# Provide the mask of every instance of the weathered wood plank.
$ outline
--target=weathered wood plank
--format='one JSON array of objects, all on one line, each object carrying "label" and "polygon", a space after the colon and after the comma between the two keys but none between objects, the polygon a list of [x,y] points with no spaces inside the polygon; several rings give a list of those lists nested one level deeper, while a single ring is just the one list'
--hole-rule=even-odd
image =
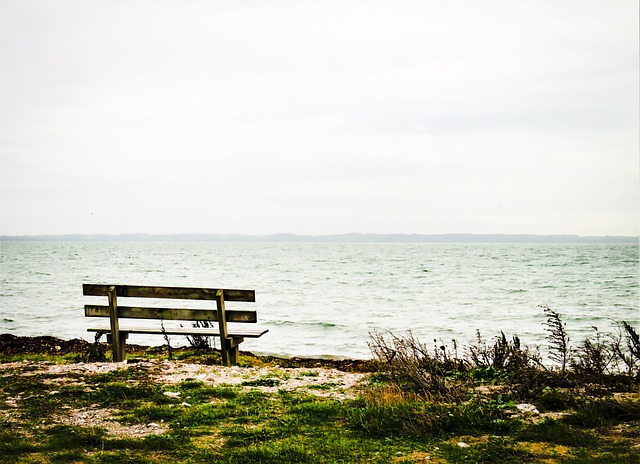
[{"label": "weathered wood plank", "polygon": [[[219,289],[209,288],[175,287],[151,286],[121,285],[115,285],[117,297],[155,298],[178,299],[211,300],[215,300]],[[230,301],[255,302],[255,290],[227,289],[223,289],[225,300]],[[83,295],[88,296],[107,296],[111,285],[95,284],[83,284]]]},{"label": "weathered wood plank", "polygon": [[119,318],[116,293],[115,287],[111,286],[107,292],[109,305],[108,309],[110,321],[110,332],[112,339],[112,345],[113,361],[120,362],[124,360],[125,352],[123,340],[119,331]]},{"label": "weathered wood plank", "polygon": [[216,294],[216,301],[217,303],[219,330],[221,342],[221,346],[222,362],[228,366],[230,365],[230,352],[232,349],[230,341],[228,338],[227,327],[227,320],[226,316],[224,294],[223,290],[219,290]]},{"label": "weathered wood plank", "polygon": [[[218,321],[218,311],[214,309],[165,308],[126,306],[118,306],[118,318],[180,320],[201,321]],[[253,323],[257,322],[257,313],[253,310],[225,310],[227,322],[234,322]],[[99,305],[85,305],[85,317],[110,317],[109,306]]]},{"label": "weathered wood plank", "polygon": [[[165,333],[169,335],[201,335],[220,336],[219,331],[217,327],[213,328],[177,328],[165,327],[164,332],[161,328],[143,327],[120,327],[120,333],[151,334],[161,334]],[[268,332],[268,329],[258,328],[251,328],[239,327],[229,328],[227,336],[231,338],[257,338]],[[90,332],[95,332],[110,333],[110,327],[93,327],[86,330]]]}]

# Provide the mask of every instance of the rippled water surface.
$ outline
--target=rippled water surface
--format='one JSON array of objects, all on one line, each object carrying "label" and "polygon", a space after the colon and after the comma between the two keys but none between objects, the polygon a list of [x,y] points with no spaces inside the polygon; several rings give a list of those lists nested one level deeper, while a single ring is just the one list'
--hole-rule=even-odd
[{"label": "rippled water surface", "polygon": [[[367,336],[373,330],[389,330],[398,334],[410,330],[424,341],[457,339],[462,344],[475,340],[476,328],[488,339],[503,331],[508,335],[518,334],[529,345],[544,345],[544,314],[538,306],[545,303],[564,314],[567,328],[574,341],[592,333],[592,325],[606,331],[614,329],[614,321],[626,320],[637,327],[640,318],[638,245],[531,244],[409,244],[294,243],[20,242],[1,242],[0,333],[93,339],[85,330],[97,320],[84,317],[83,304],[94,302],[82,296],[82,283],[121,283],[126,284],[247,288],[256,290],[257,303],[228,303],[228,307],[256,308],[260,325],[270,329],[261,339],[244,341],[242,349],[284,355],[326,355],[368,357]],[[131,343],[162,344],[162,336],[131,335]],[[185,342],[176,336],[171,339],[177,345]]]}]

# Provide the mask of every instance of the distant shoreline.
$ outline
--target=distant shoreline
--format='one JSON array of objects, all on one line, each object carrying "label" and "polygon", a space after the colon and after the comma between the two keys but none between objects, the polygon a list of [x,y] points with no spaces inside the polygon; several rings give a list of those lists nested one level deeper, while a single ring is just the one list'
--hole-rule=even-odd
[{"label": "distant shoreline", "polygon": [[255,243],[453,243],[495,243],[533,243],[582,244],[638,244],[640,240],[639,236],[594,236],[515,234],[435,234],[431,235],[419,234],[377,234],[357,233],[326,235],[308,235],[284,234],[264,235],[222,234],[73,234],[51,235],[0,235],[0,241],[71,241],[94,242],[178,242]]}]

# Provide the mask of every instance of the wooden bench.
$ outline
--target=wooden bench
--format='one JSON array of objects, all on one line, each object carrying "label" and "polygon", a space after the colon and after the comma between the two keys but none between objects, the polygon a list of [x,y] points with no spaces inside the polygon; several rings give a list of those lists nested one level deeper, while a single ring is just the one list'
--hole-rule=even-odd
[{"label": "wooden bench", "polygon": [[[83,284],[83,295],[108,297],[108,305],[97,305],[89,304],[84,307],[86,317],[110,317],[110,327],[89,327],[88,332],[106,333],[108,342],[112,343],[113,353],[113,361],[123,361],[125,357],[125,343],[130,333],[171,335],[216,336],[220,338],[223,363],[228,366],[237,363],[238,345],[246,338],[257,338],[269,331],[265,329],[228,327],[227,323],[257,323],[256,310],[225,310],[225,301],[255,302],[255,290],[171,287],[91,284]],[[119,306],[118,298],[152,298],[158,300],[178,299],[183,300],[216,300],[216,308],[206,309],[127,306]],[[164,321],[178,320],[187,321],[218,321],[217,327],[205,328],[167,328],[162,321],[159,327],[120,327],[120,319],[152,319]]]}]

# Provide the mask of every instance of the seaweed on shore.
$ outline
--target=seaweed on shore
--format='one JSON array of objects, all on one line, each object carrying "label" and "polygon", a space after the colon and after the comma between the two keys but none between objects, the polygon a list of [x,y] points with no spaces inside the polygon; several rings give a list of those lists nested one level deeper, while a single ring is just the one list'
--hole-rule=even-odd
[{"label": "seaweed on shore", "polygon": [[80,339],[64,340],[50,336],[39,336],[35,337],[19,336],[5,333],[0,335],[0,353],[7,355],[40,354],[46,354],[61,355],[86,352],[92,344],[86,340]]}]

